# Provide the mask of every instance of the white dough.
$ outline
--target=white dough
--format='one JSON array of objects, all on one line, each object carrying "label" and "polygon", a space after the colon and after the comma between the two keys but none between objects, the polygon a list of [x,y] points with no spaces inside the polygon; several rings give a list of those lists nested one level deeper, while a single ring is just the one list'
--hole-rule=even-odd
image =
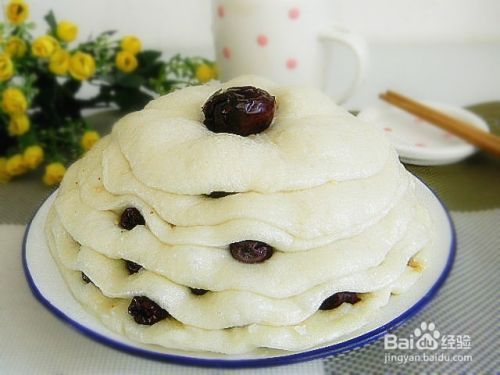
[{"label": "white dough", "polygon": [[[404,168],[381,132],[346,112],[323,94],[313,89],[282,87],[261,78],[247,76],[222,84],[214,83],[180,90],[154,100],[143,110],[126,116],[80,160],[68,169],[46,223],[46,232],[51,253],[75,298],[108,327],[137,341],[177,349],[239,354],[266,348],[286,350],[301,350],[337,340],[368,323],[374,312],[390,302],[390,293],[411,293],[411,286],[418,281],[421,271],[408,265],[411,258],[425,267],[427,247],[433,237],[431,219],[414,194],[415,180]],[[202,106],[213,93],[221,89],[245,85],[260,87],[276,97],[277,109],[271,126],[262,133],[246,137],[209,131],[203,124]],[[170,313],[170,317],[151,326],[138,325],[126,311],[133,296],[146,296]],[[256,264],[243,264],[231,256],[229,244],[245,240],[263,241],[275,249],[269,260]],[[345,303],[331,310],[318,310],[323,301],[334,293],[356,292],[362,300],[354,304]],[[137,208],[146,221],[131,230],[120,228],[119,221],[123,210],[129,207]],[[130,275],[123,260],[133,261],[143,268]],[[237,193],[216,199],[206,196],[214,190]],[[189,288],[208,289],[206,294],[197,297]],[[81,278],[82,272],[93,281],[87,284]]]}]

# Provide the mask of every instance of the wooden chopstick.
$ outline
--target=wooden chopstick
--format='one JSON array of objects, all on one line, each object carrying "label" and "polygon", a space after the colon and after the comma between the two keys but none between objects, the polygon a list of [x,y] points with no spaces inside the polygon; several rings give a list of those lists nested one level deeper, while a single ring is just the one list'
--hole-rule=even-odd
[{"label": "wooden chopstick", "polygon": [[485,151],[490,153],[496,156],[500,156],[500,137],[477,128],[462,120],[450,116],[405,96],[389,90],[379,96],[383,100],[433,124],[453,134]]}]

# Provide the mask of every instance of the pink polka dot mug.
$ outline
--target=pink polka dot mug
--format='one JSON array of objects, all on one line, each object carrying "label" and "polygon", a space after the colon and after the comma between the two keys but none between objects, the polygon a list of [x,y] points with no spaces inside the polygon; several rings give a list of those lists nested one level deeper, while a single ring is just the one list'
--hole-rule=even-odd
[{"label": "pink polka dot mug", "polygon": [[221,80],[225,81],[243,74],[255,74],[270,78],[282,84],[315,86],[321,89],[325,88],[327,65],[325,42],[334,42],[346,45],[353,53],[356,59],[356,72],[350,85],[337,101],[342,102],[349,98],[364,78],[368,62],[366,42],[363,38],[347,29],[330,25],[328,7],[324,0],[212,0],[213,10],[212,15],[216,54]]}]

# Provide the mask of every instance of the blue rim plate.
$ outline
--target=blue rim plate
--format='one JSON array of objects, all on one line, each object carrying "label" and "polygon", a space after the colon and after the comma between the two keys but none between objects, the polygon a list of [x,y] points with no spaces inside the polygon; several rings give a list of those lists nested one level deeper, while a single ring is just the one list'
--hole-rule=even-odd
[{"label": "blue rim plate", "polygon": [[[392,297],[390,302],[392,314],[379,319],[379,324],[362,329],[358,334],[343,341],[318,348],[297,352],[278,354],[238,357],[223,355],[208,357],[203,353],[198,353],[171,351],[149,345],[136,344],[111,334],[107,334],[105,329],[99,330],[78,321],[65,308],[67,304],[79,305],[76,301],[70,298],[59,300],[46,289],[45,280],[42,276],[44,260],[53,262],[43,236],[43,228],[48,210],[55,197],[55,193],[41,205],[30,222],[24,234],[22,259],[26,278],[33,294],[43,305],[57,317],[81,333],[100,343],[125,352],[147,358],[185,365],[194,366],[222,368],[241,368],[286,365],[330,356],[362,347],[382,337],[411,318],[430,302],[444,282],[452,267],[456,250],[456,232],[448,211],[436,194],[421,182],[417,180],[417,193],[431,213],[437,233],[434,239],[431,253],[436,255],[428,261],[428,265],[418,283],[401,296],[407,296],[403,303],[398,300],[400,296]],[[59,287],[67,289],[61,278]],[[416,297],[411,299],[413,293]]]}]

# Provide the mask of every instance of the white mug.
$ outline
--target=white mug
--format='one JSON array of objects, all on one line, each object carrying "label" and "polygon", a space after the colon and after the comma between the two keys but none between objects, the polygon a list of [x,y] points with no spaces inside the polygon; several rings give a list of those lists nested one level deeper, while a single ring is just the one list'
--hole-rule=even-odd
[{"label": "white mug", "polygon": [[324,43],[330,41],[339,42],[349,47],[356,57],[356,72],[350,85],[337,101],[342,102],[349,98],[364,78],[367,66],[367,47],[363,38],[347,29],[330,25],[327,5],[324,0],[212,0],[212,25],[215,39],[216,57],[221,81],[225,81],[243,74],[254,74],[264,76],[282,84],[293,85],[306,85],[324,89],[326,80],[326,53]]}]

